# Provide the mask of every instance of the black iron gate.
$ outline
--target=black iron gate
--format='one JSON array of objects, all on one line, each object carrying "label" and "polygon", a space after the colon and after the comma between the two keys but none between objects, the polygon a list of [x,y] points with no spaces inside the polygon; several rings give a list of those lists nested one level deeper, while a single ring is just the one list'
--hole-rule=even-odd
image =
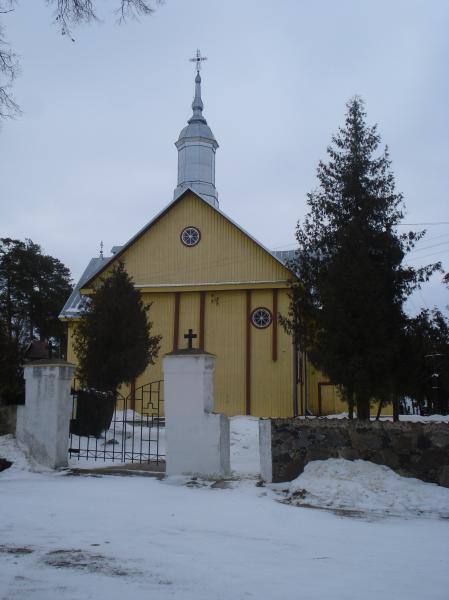
[{"label": "black iron gate", "polygon": [[126,397],[120,395],[114,396],[91,391],[72,389],[73,404],[70,426],[69,457],[73,459],[95,461],[113,461],[123,463],[140,463],[159,462],[165,458],[165,422],[163,408],[163,380],[149,383],[134,390]]}]

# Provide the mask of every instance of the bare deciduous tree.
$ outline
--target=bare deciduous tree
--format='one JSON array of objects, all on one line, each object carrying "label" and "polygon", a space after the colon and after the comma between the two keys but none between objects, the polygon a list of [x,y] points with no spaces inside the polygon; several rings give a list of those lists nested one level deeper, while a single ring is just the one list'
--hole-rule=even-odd
[{"label": "bare deciduous tree", "polygon": [[[21,113],[20,108],[15,101],[11,91],[12,85],[19,72],[19,65],[17,57],[4,37],[4,26],[0,21],[0,120],[13,117]],[[68,36],[71,40],[75,41],[71,32],[72,27],[82,24],[86,24],[99,20],[96,11],[96,0],[45,0],[50,7],[54,7],[55,22],[60,29],[62,35]],[[161,4],[164,0],[116,0],[117,4],[114,10],[118,23],[124,23],[129,18],[136,18],[149,15],[153,13],[157,4]],[[14,6],[18,0],[0,0],[0,16],[14,11]]]},{"label": "bare deciduous tree", "polygon": [[[12,84],[15,78],[18,74],[19,68],[17,57],[11,49],[4,36],[4,27],[0,21],[0,119],[9,118],[21,112],[11,93]],[[6,14],[14,10],[13,0],[0,1],[0,15]]]}]

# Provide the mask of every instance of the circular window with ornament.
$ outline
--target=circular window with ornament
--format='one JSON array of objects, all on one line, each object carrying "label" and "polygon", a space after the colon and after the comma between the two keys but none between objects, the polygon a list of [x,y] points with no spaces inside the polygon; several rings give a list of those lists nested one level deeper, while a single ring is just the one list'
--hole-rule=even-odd
[{"label": "circular window with ornament", "polygon": [[272,315],[270,311],[266,308],[262,307],[257,307],[259,308],[254,309],[251,315],[251,323],[257,328],[262,329],[267,328],[271,324],[272,320]]},{"label": "circular window with ornament", "polygon": [[201,238],[201,234],[198,228],[191,226],[187,226],[189,227],[184,228],[181,233],[180,238],[182,242],[185,246],[190,247],[196,246],[199,242]]}]

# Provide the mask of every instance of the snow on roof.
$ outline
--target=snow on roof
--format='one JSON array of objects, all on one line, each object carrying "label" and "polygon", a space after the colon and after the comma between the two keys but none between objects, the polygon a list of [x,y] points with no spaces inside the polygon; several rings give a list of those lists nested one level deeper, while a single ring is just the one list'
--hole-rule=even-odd
[{"label": "snow on roof", "polygon": [[99,271],[105,262],[109,261],[110,257],[106,257],[102,258],[92,258],[89,262],[79,281],[73,290],[70,296],[64,306],[59,316],[65,318],[72,318],[78,316],[81,311],[85,300],[83,296],[81,295],[80,290],[83,286],[93,275]]}]

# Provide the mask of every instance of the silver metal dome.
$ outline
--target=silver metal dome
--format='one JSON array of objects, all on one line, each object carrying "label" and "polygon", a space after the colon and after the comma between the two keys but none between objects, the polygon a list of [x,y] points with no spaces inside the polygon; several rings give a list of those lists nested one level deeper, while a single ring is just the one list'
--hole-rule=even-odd
[{"label": "silver metal dome", "polygon": [[203,104],[201,96],[201,77],[198,70],[195,79],[195,95],[192,105],[193,114],[189,120],[187,126],[183,128],[175,145],[178,150],[178,184],[174,192],[174,200],[178,197],[189,187],[193,189],[202,197],[214,206],[218,208],[218,195],[215,185],[215,152],[219,146],[203,114]]}]

